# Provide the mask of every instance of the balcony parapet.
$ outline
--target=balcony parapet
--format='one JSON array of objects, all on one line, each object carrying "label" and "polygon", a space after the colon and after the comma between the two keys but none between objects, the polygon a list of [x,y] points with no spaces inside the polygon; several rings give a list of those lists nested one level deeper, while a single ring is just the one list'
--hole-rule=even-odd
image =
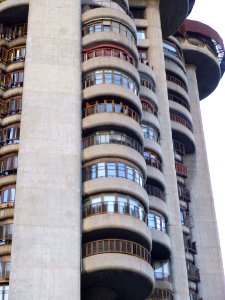
[{"label": "balcony parapet", "polygon": [[88,243],[83,245],[83,258],[85,258],[94,255],[106,253],[120,253],[135,256],[149,263],[150,265],[151,261],[151,256],[149,251],[144,247],[139,244],[136,243],[131,241],[118,239],[109,239],[105,240],[99,240]]}]

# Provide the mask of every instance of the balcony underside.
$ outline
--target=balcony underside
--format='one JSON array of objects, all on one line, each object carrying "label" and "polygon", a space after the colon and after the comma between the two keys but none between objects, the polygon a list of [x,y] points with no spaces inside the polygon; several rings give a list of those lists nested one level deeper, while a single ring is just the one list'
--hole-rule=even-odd
[{"label": "balcony underside", "polygon": [[109,253],[105,254],[100,254],[85,258],[83,261],[82,290],[82,300],[123,300],[127,299],[138,300],[145,300],[151,293],[154,287],[154,277],[152,268],[148,263],[138,258],[128,255],[122,254]]}]

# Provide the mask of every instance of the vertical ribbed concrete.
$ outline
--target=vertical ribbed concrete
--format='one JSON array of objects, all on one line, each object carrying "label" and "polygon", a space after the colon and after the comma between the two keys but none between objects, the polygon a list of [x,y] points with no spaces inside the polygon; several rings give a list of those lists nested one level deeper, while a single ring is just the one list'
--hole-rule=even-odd
[{"label": "vertical ribbed concrete", "polygon": [[191,110],[194,130],[194,134],[196,145],[196,153],[185,157],[185,163],[188,168],[188,172],[189,176],[186,182],[191,194],[191,200],[190,210],[192,215],[193,215],[194,227],[192,231],[193,235],[193,239],[197,244],[197,249],[198,253],[195,257],[197,266],[200,270],[201,283],[199,285],[199,295],[205,300],[213,300],[211,299],[221,300],[225,300],[224,283],[224,277],[222,261],[219,242],[216,219],[212,192],[210,179],[204,135],[200,108],[200,104],[195,70],[195,66],[188,65],[187,67],[187,75],[191,105]]},{"label": "vertical ribbed concrete", "polygon": [[80,111],[81,93],[80,77],[81,73],[80,58],[80,10],[81,4],[79,0],[30,0],[27,45],[27,52],[25,70],[25,80],[23,96],[23,110],[22,114],[16,201],[12,253],[12,267],[10,277],[10,300],[32,300],[53,299],[80,300],[80,171],[81,167],[80,154],[81,115]]},{"label": "vertical ribbed concrete", "polygon": [[149,53],[148,53],[156,78],[156,90],[159,101],[159,117],[161,132],[160,144],[163,151],[163,171],[166,181],[166,198],[169,209],[168,213],[169,219],[168,229],[171,241],[172,249],[171,258],[172,276],[174,291],[175,293],[174,298],[177,300],[188,300],[189,296],[186,265],[183,242],[183,236],[181,224],[179,217],[179,202],[177,188],[177,182],[176,178],[174,157],[172,140],[171,125],[169,111],[169,105],[167,91],[167,86],[165,70],[164,51],[163,53],[162,36],[159,11],[159,0],[147,0],[148,6],[146,9],[146,17],[148,21],[147,37],[150,42]]}]

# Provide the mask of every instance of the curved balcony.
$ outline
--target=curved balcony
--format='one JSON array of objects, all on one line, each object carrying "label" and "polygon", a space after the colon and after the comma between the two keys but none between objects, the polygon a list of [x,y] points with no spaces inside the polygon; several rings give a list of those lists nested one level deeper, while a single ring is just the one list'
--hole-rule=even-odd
[{"label": "curved balcony", "polygon": [[166,78],[168,82],[172,82],[173,84],[177,85],[183,89],[186,93],[188,93],[187,84],[186,82],[175,75],[171,73],[172,74],[168,73],[166,74]]},{"label": "curved balcony", "polygon": [[13,175],[17,173],[17,169],[18,155],[14,153],[14,154],[9,155],[7,156],[3,156],[0,160],[0,176],[6,176]]},{"label": "curved balcony", "polygon": [[[166,52],[166,55],[164,50],[165,58],[165,67],[167,72],[171,74],[177,75],[178,77],[182,79],[182,83],[183,81],[187,87],[187,82],[186,71],[184,66],[181,60],[180,60],[176,57],[172,55],[172,57],[170,57]],[[183,86],[182,87],[183,89]]]},{"label": "curved balcony", "polygon": [[[12,26],[8,26],[4,25],[1,28],[0,32],[1,40],[5,40],[6,42],[10,42],[14,40],[22,38],[27,36],[27,23],[23,23],[22,19],[23,19],[27,18],[28,12],[28,6],[22,5],[24,6],[20,6],[20,10],[21,16],[20,14],[21,23],[19,20],[18,23],[20,23]],[[13,10],[17,9],[18,11],[18,7],[14,8],[10,8],[8,7],[13,4],[8,1],[6,1],[4,6],[5,10],[7,7],[9,10],[2,11],[0,15],[1,16],[1,20],[2,24],[7,23],[7,18],[9,18],[9,15],[13,13]],[[13,3],[14,6],[16,4],[14,3]],[[21,0],[20,3],[21,5]]]},{"label": "curved balcony", "polygon": [[148,195],[152,197],[162,199],[160,200],[165,201],[165,193],[160,189],[154,186],[146,184],[145,186],[146,192],[147,190]]},{"label": "curved balcony", "polygon": [[147,177],[157,181],[163,186],[165,186],[165,179],[163,173],[158,169],[153,166],[149,165],[147,165]]},{"label": "curved balcony", "polygon": [[160,124],[158,118],[153,114],[147,111],[143,111],[142,114],[142,121],[146,123],[151,123],[153,125],[160,131]]},{"label": "curved balcony", "polygon": [[134,59],[133,55],[131,55],[129,51],[123,47],[111,43],[109,44],[98,44],[93,46],[89,48],[83,49],[82,59],[83,63],[98,57],[106,57],[117,58],[121,61],[122,60],[129,63],[134,66],[138,65],[137,64]]},{"label": "curved balcony", "polygon": [[[126,15],[120,6],[115,7],[116,3],[112,1],[108,2],[109,6],[104,8],[104,5],[96,7],[90,5],[89,8],[94,8],[87,11],[82,14],[83,36],[91,33],[89,29],[86,33],[85,29],[91,25],[89,24],[93,24],[94,19],[94,31],[108,31],[120,32],[129,37],[134,42],[136,42],[136,27],[133,19],[132,18],[132,14],[128,10]],[[99,25],[99,21],[101,21],[101,29]],[[114,21],[110,23],[109,19]],[[104,19],[105,20],[109,21],[104,23]],[[116,27],[116,23],[118,23],[118,27]],[[102,2],[103,5],[106,2]],[[97,28],[96,23],[98,26]],[[111,6],[114,5],[114,7]]]},{"label": "curved balcony", "polygon": [[14,203],[10,204],[9,203],[7,207],[6,205],[4,208],[4,206],[0,208],[0,221],[1,221],[15,217],[14,216]]},{"label": "curved balcony", "polygon": [[132,14],[129,10],[128,8],[129,8],[128,0],[123,0],[119,1],[115,0],[113,1],[95,0],[89,1],[91,0],[83,0],[82,3],[83,4],[87,4],[89,5],[89,9],[106,8],[110,8],[121,11],[125,13],[131,18],[133,19],[133,15]]},{"label": "curved balcony", "polygon": [[152,114],[157,117],[158,113],[158,107],[149,99],[142,97],[140,97],[141,103],[142,105],[142,109],[143,115],[145,111],[146,112]]},{"label": "curved balcony", "polygon": [[88,161],[100,158],[107,157],[120,158],[128,160],[132,162],[139,167],[142,171],[145,179],[146,177],[146,166],[145,161],[142,155],[142,152],[137,152],[137,150],[143,150],[139,143],[134,140],[130,138],[126,135],[115,132],[115,133],[104,134],[104,133],[91,136],[87,137],[83,141],[85,148],[83,151],[83,160]]},{"label": "curved balcony", "polygon": [[176,114],[172,113],[170,115],[171,122],[172,132],[173,139],[182,142],[185,146],[185,150],[187,154],[194,153],[195,149],[195,141],[194,136],[192,130],[193,130],[192,125],[187,119]]},{"label": "curved balcony", "polygon": [[111,128],[109,127],[116,129],[123,128],[130,132],[132,132],[137,136],[139,140],[143,142],[143,132],[141,126],[134,120],[128,116],[122,114],[114,113],[96,113],[98,114],[91,115],[87,117],[82,120],[82,130],[86,130],[94,128]]},{"label": "curved balcony", "polygon": [[192,121],[192,117],[189,111],[183,106],[173,101],[169,101],[169,104],[170,110],[175,112],[175,111],[179,114],[185,117],[182,118],[182,117],[177,118],[177,115],[175,114],[171,117],[173,118],[172,120],[180,123],[185,126],[193,132]]},{"label": "curved balcony", "polygon": [[123,178],[107,177],[109,178],[99,178],[92,180],[87,181],[83,183],[83,196],[87,196],[92,195],[99,193],[109,192],[113,192],[117,193],[118,192],[130,195],[136,198],[136,199],[140,199],[141,201],[145,206],[145,207],[147,211],[149,204],[148,195],[144,188],[137,183],[127,179]]},{"label": "curved balcony", "polygon": [[17,88],[19,87],[23,87],[24,76],[24,72],[23,70],[19,70],[17,71],[13,71],[9,73],[5,74],[3,74],[1,85],[1,89],[6,92],[7,91],[11,89]]},{"label": "curved balcony", "polygon": [[144,149],[151,150],[157,153],[161,158],[163,157],[162,152],[161,145],[160,147],[159,143],[152,139],[148,138],[144,138]]},{"label": "curved balcony", "polygon": [[[149,207],[151,211],[156,211],[167,217],[168,215],[168,206],[166,202],[158,197],[157,198],[157,194],[160,192],[157,190],[155,191],[157,191],[156,196],[152,195],[149,195]],[[160,191],[161,193],[161,190]]]},{"label": "curved balcony", "polygon": [[153,228],[149,230],[151,230],[152,238],[152,244],[153,242],[152,251],[151,253],[155,260],[156,259],[167,259],[170,257],[171,249],[171,242],[169,237],[167,233],[156,229],[153,229]]},{"label": "curved balcony", "polygon": [[168,100],[170,100],[171,101],[179,104],[185,108],[190,112],[190,105],[188,101],[184,98],[180,96],[177,93],[176,96],[173,92],[169,91],[168,92]]},{"label": "curved balcony", "polygon": [[189,1],[187,0],[177,1],[179,0],[172,0],[169,2],[166,0],[161,0],[160,3],[160,16],[162,32],[164,38],[166,38],[175,33],[176,31],[181,25],[185,20],[188,14],[189,8]]},{"label": "curved balcony", "polygon": [[153,90],[148,88],[145,86],[141,85],[140,88],[140,97],[142,97],[152,100],[152,101],[158,108],[158,100],[157,96]]},{"label": "curved balcony", "polygon": [[[148,250],[142,246],[133,242],[126,240],[110,239],[112,240],[102,240],[96,241],[83,245],[83,284],[82,288],[85,289],[84,299],[96,299],[97,295],[102,299],[107,299],[111,300],[118,296],[122,299],[131,299],[135,300],[144,299],[154,290],[154,276],[152,268],[150,264],[150,254]],[[93,287],[98,287],[94,289]]]},{"label": "curved balcony", "polygon": [[150,67],[150,63],[146,62],[144,62],[144,60],[139,59],[138,68],[138,72],[145,74],[150,77],[153,81],[155,84],[156,82],[156,80],[155,75],[151,66]]},{"label": "curved balcony", "polygon": [[0,105],[0,114],[2,118],[3,118],[14,115],[19,114],[21,114],[22,108],[22,98],[23,97],[19,96],[18,97],[6,99],[6,100],[1,101]]},{"label": "curved balcony", "polygon": [[179,176],[186,178],[188,177],[187,171],[187,167],[183,164],[179,162],[175,161],[175,164],[176,174]]},{"label": "curved balcony", "polygon": [[107,103],[105,99],[104,102],[99,102],[93,105],[88,106],[84,108],[82,114],[83,118],[87,117],[94,114],[101,113],[113,113],[122,114],[131,118],[140,124],[141,123],[141,119],[139,114],[128,106],[127,105],[123,105],[120,103],[115,103],[114,100],[108,100]]},{"label": "curved balcony", "polygon": [[184,55],[186,64],[196,65],[196,74],[197,78],[199,95],[200,99],[203,99],[208,96],[214,91],[217,86],[224,71],[222,61],[224,57],[224,47],[223,42],[221,38],[218,33],[207,25],[197,21],[190,20],[186,20],[182,26],[180,27],[179,31],[182,36],[182,48]]},{"label": "curved balcony", "polygon": [[86,100],[93,99],[97,99],[101,97],[108,98],[112,98],[114,97],[118,99],[123,99],[130,103],[135,107],[136,107],[140,115],[141,115],[142,108],[140,99],[139,99],[138,95],[134,94],[131,90],[121,85],[109,84],[102,84],[100,85],[93,85],[88,87],[83,90],[83,99]]},{"label": "curved balcony", "polygon": [[127,210],[128,214],[121,213],[123,208],[124,208],[123,203],[116,203],[121,206],[116,207],[117,205],[113,208],[111,203],[105,203],[105,205],[101,205],[97,211],[95,206],[89,207],[87,212],[97,213],[96,214],[83,219],[83,234],[91,233],[91,236],[95,232],[101,231],[101,234],[105,233],[107,237],[109,232],[120,232],[120,237],[121,235],[125,238],[131,235],[135,238],[135,241],[139,241],[147,245],[150,250],[152,248],[152,244],[151,235],[145,222],[144,222],[138,218],[143,216],[136,217],[132,211],[128,206]]},{"label": "curved balcony", "polygon": [[[105,69],[109,70],[110,69],[114,69],[119,70],[127,74],[136,80],[134,81],[138,83],[139,83],[140,79],[139,74],[135,66],[128,62],[123,60],[122,62],[120,58],[111,57],[107,56],[108,57],[100,57],[100,56],[84,62],[82,64],[82,69],[83,73],[87,73],[93,71],[97,69]],[[122,77],[119,81],[123,81]],[[114,84],[117,84],[116,80],[115,82],[114,80]]]}]

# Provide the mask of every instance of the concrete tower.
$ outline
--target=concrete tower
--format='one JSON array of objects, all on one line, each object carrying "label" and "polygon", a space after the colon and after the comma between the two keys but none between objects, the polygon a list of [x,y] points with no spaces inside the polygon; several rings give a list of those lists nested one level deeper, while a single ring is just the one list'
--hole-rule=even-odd
[{"label": "concrete tower", "polygon": [[186,19],[194,4],[192,0],[63,0],[0,0],[0,111],[1,115],[0,148],[0,224],[1,232],[0,255],[0,300],[63,300],[202,300],[225,300],[222,263],[201,118],[200,101],[214,91],[224,73],[224,46],[219,34],[204,24]]}]

